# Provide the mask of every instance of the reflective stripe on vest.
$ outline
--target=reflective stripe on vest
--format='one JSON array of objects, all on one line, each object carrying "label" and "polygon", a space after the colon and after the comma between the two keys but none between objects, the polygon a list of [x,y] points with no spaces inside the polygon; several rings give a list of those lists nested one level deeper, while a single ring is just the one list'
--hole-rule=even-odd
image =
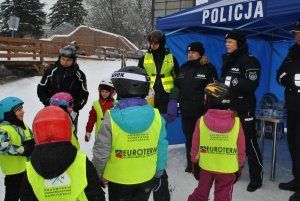
[{"label": "reflective stripe on vest", "polygon": [[[172,54],[167,54],[164,59],[164,61],[160,72],[159,75],[161,75],[161,79],[164,90],[169,93],[170,91],[174,86],[174,79],[171,73],[174,67],[173,57]],[[150,77],[150,87],[153,87],[155,82],[156,76],[157,75],[155,63],[153,57],[151,53],[146,53],[144,59],[144,67],[147,73]]]},{"label": "reflective stripe on vest", "polygon": [[218,172],[223,173],[233,173],[238,171],[238,160],[237,145],[237,141],[239,130],[239,118],[237,117],[235,118],[235,122],[232,130],[227,133],[217,133],[213,131],[209,130],[209,129],[205,124],[201,116],[200,123],[200,144],[199,151],[200,153],[199,166],[203,169],[210,171]]},{"label": "reflective stripe on vest", "polygon": [[97,118],[95,132],[95,138],[98,134],[98,132],[102,123],[103,117],[103,112],[101,107],[100,104],[99,100],[97,100],[93,102],[93,106],[96,112]]},{"label": "reflective stripe on vest", "polygon": [[120,128],[113,119],[114,118],[110,117],[112,130],[112,148],[111,153],[107,162],[104,170],[103,177],[110,181],[121,184],[137,184],[145,182],[151,180],[155,174],[157,158],[157,149],[160,132],[162,125],[160,113],[157,109],[154,109],[155,113],[154,119],[150,127],[145,131],[138,133],[132,134],[128,133]]},{"label": "reflective stripe on vest", "polygon": [[37,173],[30,162],[26,162],[26,168],[28,180],[32,188],[34,193],[39,201],[51,201],[55,200],[56,201],[84,201],[88,200],[85,194],[84,190],[87,186],[86,167],[86,155],[78,150],[75,160],[73,162],[64,173],[57,177],[52,179],[45,179]]},{"label": "reflective stripe on vest", "polygon": [[[4,175],[11,175],[20,173],[25,171],[27,157],[23,156],[15,155],[4,155],[0,154],[0,166],[2,171]],[[17,146],[21,146],[22,145],[22,141],[21,137],[12,125],[0,125],[0,128],[5,131],[6,131],[9,137],[11,145]],[[24,132],[26,140],[31,140],[32,136],[30,131],[27,125],[25,125],[25,128]]]}]

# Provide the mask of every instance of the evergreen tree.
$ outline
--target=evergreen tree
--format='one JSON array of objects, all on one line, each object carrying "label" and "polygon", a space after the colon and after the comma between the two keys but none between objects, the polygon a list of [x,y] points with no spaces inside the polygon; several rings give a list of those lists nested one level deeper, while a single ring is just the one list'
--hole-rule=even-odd
[{"label": "evergreen tree", "polygon": [[16,16],[20,18],[18,30],[14,33],[17,37],[31,36],[35,38],[39,38],[43,33],[42,27],[46,21],[46,13],[42,10],[45,5],[38,0],[5,0],[1,5],[1,14],[3,18],[3,25],[1,29],[1,35],[6,36],[11,36],[11,30],[9,28],[8,22],[10,16]]},{"label": "evergreen tree", "polygon": [[52,28],[55,28],[60,25],[64,23],[68,23],[76,27],[84,23],[84,18],[87,14],[87,12],[83,6],[83,0],[58,0],[50,10],[52,11],[49,15],[50,23]]}]

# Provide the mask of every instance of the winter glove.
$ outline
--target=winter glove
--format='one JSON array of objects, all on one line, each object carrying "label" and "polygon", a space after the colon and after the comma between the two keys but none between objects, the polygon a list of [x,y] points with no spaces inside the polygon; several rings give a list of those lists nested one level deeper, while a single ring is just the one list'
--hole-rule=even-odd
[{"label": "winter glove", "polygon": [[170,91],[169,95],[169,99],[171,100],[174,99],[172,100],[177,100],[179,95],[179,89],[177,87],[173,87]]},{"label": "winter glove", "polygon": [[240,167],[238,171],[234,173],[235,177],[234,184],[238,181],[241,175],[242,171],[242,167]]},{"label": "winter glove", "polygon": [[30,140],[24,141],[23,143],[24,151],[22,155],[27,157],[31,156],[32,152],[34,148],[35,143],[34,139],[32,139]]},{"label": "winter glove", "polygon": [[70,114],[70,115],[72,118],[74,122],[76,118],[78,114],[79,113],[74,112],[74,109]]},{"label": "winter glove", "polygon": [[85,141],[88,142],[89,142],[91,135],[91,133],[90,132],[86,132],[85,137]]},{"label": "winter glove", "polygon": [[18,152],[21,156],[24,152],[24,147],[23,146],[19,146],[16,150],[16,152]]},{"label": "winter glove", "polygon": [[193,163],[192,168],[192,172],[194,176],[194,178],[198,181],[200,177],[200,172],[201,168],[199,167],[198,163]]}]

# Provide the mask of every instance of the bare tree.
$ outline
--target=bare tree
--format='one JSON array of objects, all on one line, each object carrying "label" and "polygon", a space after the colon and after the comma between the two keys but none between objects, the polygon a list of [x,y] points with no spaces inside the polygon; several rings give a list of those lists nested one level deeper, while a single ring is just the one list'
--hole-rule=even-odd
[{"label": "bare tree", "polygon": [[126,37],[138,46],[142,48],[145,36],[151,29],[151,0],[87,0],[87,9],[89,14],[86,20],[86,23],[91,26],[99,29],[122,35]]}]

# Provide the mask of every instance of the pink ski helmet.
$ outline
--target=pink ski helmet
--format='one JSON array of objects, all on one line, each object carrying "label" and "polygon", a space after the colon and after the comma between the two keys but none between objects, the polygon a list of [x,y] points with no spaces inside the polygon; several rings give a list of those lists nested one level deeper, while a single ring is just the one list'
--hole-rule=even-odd
[{"label": "pink ski helmet", "polygon": [[60,92],[53,95],[50,100],[50,105],[58,106],[60,107],[69,113],[71,113],[73,110],[73,98],[69,93],[65,92]]}]

